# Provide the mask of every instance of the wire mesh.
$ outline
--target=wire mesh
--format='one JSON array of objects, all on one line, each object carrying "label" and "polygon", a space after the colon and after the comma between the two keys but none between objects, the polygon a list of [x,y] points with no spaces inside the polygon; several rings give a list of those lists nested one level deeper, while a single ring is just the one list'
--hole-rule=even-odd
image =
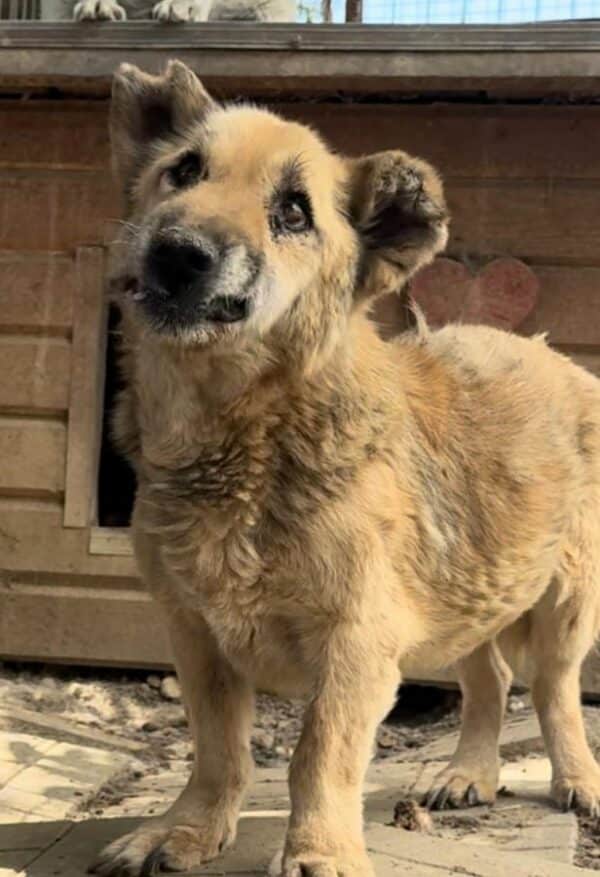
[{"label": "wire mesh", "polygon": [[[362,21],[368,24],[389,24],[408,25],[431,24],[503,24],[600,18],[600,0],[362,0]],[[68,17],[69,4],[61,0],[0,0],[0,19],[50,19]],[[337,23],[345,22],[346,0],[297,0],[297,20],[301,22],[320,22],[327,19]],[[331,9],[331,14],[324,14],[324,9]],[[126,8],[128,0],[120,0]],[[148,9],[154,4],[148,0]]]}]

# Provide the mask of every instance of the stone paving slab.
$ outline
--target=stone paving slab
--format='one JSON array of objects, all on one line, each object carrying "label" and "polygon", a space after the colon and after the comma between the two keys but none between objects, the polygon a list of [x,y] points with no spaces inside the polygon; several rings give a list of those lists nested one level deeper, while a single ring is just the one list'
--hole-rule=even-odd
[{"label": "stone paving slab", "polygon": [[[541,732],[537,716],[531,712],[527,714],[510,717],[504,724],[500,738],[501,753],[503,748],[512,747],[516,744],[537,743],[542,744]],[[407,762],[448,761],[454,753],[458,743],[459,731],[446,734],[418,749],[410,750],[402,756],[401,760]]]},{"label": "stone paving slab", "polygon": [[[549,861],[524,853],[513,853],[466,844],[453,840],[420,835],[380,825],[368,825],[366,833],[368,847],[372,855],[378,877],[405,875],[412,877],[455,877],[459,874],[471,877],[587,877],[595,877],[598,872]],[[27,863],[26,877],[83,877],[91,859],[107,842],[135,827],[137,820],[90,820],[74,825],[72,830],[32,863]],[[252,877],[265,874],[284,837],[286,821],[282,812],[277,816],[255,814],[241,818],[238,839],[234,849],[229,851],[219,861],[188,873],[202,876],[235,875],[239,877]],[[0,867],[5,866],[0,858]]]},{"label": "stone paving slab", "polygon": [[[379,877],[437,877],[460,874],[475,877],[564,877],[596,873],[570,867],[577,838],[575,817],[550,809],[547,795],[551,768],[546,758],[528,758],[503,766],[501,781],[515,797],[499,799],[499,803],[472,833],[453,832],[452,837],[422,836],[389,827],[396,801],[401,797],[423,795],[447,760],[431,758],[432,754],[454,751],[456,734],[425,748],[426,763],[390,759],[370,765],[365,790],[367,836]],[[191,765],[179,760],[171,769],[132,783],[131,791],[121,803],[104,809],[103,818],[72,823],[66,820],[88,796],[133,760],[133,755],[26,734],[0,731],[0,877],[82,877],[93,856],[104,844],[131,829],[139,821],[121,817],[142,817],[162,812],[186,783]],[[283,840],[289,808],[286,767],[257,769],[254,785],[244,806],[236,846],[217,862],[193,873],[214,877],[227,874],[250,877],[264,872]],[[529,718],[514,721],[508,731],[509,743],[530,739],[536,731]],[[446,832],[442,818],[436,817],[436,834]],[[471,811],[462,811],[467,822]],[[510,820],[511,809],[518,817]]]},{"label": "stone paving slab", "polygon": [[367,844],[370,851],[385,855],[400,863],[409,862],[438,869],[438,874],[465,875],[472,877],[544,877],[598,877],[597,871],[551,861],[525,853],[506,852],[481,846],[374,825],[367,831]]}]

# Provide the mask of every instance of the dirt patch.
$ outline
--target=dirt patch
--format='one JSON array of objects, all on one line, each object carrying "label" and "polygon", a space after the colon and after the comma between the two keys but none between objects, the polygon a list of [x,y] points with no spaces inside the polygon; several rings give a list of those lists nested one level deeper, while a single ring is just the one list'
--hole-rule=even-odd
[{"label": "dirt patch", "polygon": [[[0,705],[5,708],[20,707],[69,720],[75,728],[95,729],[144,744],[138,757],[149,764],[163,765],[171,759],[191,759],[191,745],[184,709],[180,700],[173,699],[174,686],[165,684],[173,678],[166,674],[120,673],[102,670],[6,664],[0,667]],[[459,722],[459,696],[456,692],[407,686],[403,689],[397,705],[378,733],[376,758],[398,757],[404,751],[417,748],[457,727]],[[299,736],[304,708],[303,704],[260,695],[257,700],[257,710],[253,736],[254,757],[259,767],[288,763]]]}]

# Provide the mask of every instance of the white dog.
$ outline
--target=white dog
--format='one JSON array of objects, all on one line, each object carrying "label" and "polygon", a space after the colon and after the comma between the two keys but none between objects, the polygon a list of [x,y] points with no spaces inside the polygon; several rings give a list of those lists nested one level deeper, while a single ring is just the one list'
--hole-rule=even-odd
[{"label": "white dog", "polygon": [[165,22],[202,22],[210,20],[235,20],[279,22],[294,21],[296,12],[294,0],[161,0],[157,2],[150,0],[84,0],[66,0],[69,16],[79,21],[101,20],[110,21],[122,21],[128,19],[154,19]]}]

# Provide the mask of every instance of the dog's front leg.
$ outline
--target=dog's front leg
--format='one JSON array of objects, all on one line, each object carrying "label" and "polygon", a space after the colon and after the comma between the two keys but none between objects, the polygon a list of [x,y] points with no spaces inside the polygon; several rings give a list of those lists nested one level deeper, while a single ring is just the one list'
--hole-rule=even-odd
[{"label": "dog's front leg", "polygon": [[370,877],[374,872],[366,854],[362,830],[362,788],[364,776],[371,754],[376,727],[393,702],[399,679],[397,663],[390,650],[382,647],[375,631],[363,626],[341,626],[329,635],[324,649],[317,691],[307,710],[300,740],[292,760],[290,771],[290,793],[292,808],[283,861],[283,876],[295,877]]},{"label": "dog's front leg", "polygon": [[102,875],[149,875],[164,871],[180,871],[196,867],[215,857],[234,840],[241,799],[251,776],[252,762],[250,747],[254,696],[249,684],[234,671],[221,655],[208,628],[200,617],[175,611],[168,620],[175,661],[194,741],[194,766],[189,782],[179,797],[162,817],[148,820],[137,830],[113,842],[101,854],[93,869],[95,873]]}]

